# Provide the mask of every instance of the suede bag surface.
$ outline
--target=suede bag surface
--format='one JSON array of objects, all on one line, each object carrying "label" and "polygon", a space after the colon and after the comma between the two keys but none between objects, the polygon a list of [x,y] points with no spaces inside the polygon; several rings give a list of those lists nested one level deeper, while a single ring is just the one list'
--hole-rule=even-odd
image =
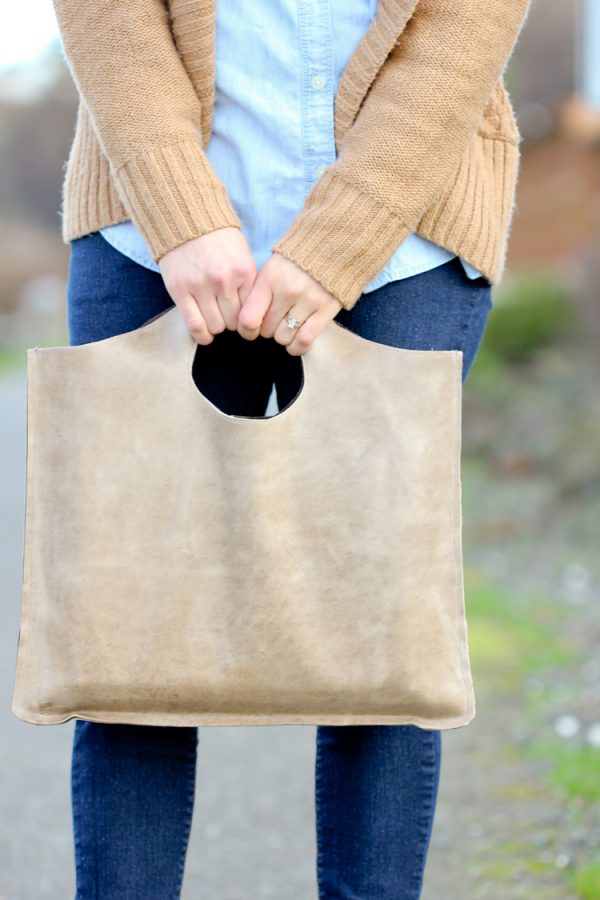
[{"label": "suede bag surface", "polygon": [[37,724],[57,724],[71,719],[153,725],[412,724],[431,729],[467,725],[476,713],[465,616],[461,530],[461,448],[462,350],[405,350],[367,340],[332,320],[300,358],[303,382],[294,400],[273,416],[251,417],[226,414],[201,393],[191,371],[199,348],[175,305],[133,331],[82,345],[28,349],[26,501],[21,612],[12,710],[18,718]]}]

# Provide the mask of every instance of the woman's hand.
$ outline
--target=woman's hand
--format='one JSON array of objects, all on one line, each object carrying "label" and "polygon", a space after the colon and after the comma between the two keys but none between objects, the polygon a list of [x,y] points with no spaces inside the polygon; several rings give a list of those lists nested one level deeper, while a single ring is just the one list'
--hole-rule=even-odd
[{"label": "woman's hand", "polygon": [[210,344],[214,339],[214,335],[228,329],[234,331],[238,329],[238,317],[243,303],[251,289],[256,277],[256,266],[248,244],[240,228],[235,226],[227,226],[205,234],[184,243],[163,255],[158,263],[167,291],[181,311],[189,331],[199,344]]},{"label": "woman's hand", "polygon": [[[302,355],[328,323],[335,317],[342,307],[341,302],[328,292],[311,276],[282,254],[275,252],[270,257],[260,271],[249,294],[245,298],[238,322],[238,331],[244,338],[253,339],[260,335],[266,337],[274,337],[277,342],[285,346],[290,355]],[[288,313],[305,323],[296,329],[292,329],[286,324],[285,317]]]}]

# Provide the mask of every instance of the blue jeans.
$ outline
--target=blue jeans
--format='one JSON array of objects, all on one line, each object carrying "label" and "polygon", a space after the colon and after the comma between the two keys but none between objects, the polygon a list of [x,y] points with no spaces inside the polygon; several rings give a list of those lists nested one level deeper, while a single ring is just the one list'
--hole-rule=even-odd
[{"label": "blue jeans", "polygon": [[[173,900],[180,897],[194,801],[198,729],[194,727],[165,727],[98,723],[75,719],[71,779],[77,889],[76,900]],[[420,897],[438,790],[441,754],[441,733],[409,725],[341,726],[317,725],[315,762],[316,864],[319,900],[416,900]],[[479,345],[492,304],[491,287],[485,278],[469,280],[457,258],[429,271],[384,285],[360,299],[351,311],[341,309],[336,319],[365,338],[409,349],[462,349],[464,381]],[[68,325],[71,345],[85,343],[132,330],[173,304],[160,275],[128,259],[96,232],[72,241],[68,286]],[[298,357],[293,357],[273,339],[244,340],[237,332],[224,331],[211,343],[212,400],[232,414],[263,415],[274,383],[280,410],[298,391]]]}]

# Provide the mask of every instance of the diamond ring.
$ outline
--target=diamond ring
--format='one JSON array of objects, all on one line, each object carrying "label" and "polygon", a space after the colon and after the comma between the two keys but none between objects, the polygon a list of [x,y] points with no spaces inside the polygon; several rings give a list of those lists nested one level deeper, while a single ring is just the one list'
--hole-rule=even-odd
[{"label": "diamond ring", "polygon": [[302,325],[304,320],[300,320],[294,317],[292,314],[288,313],[285,319],[287,326],[291,329],[297,329]]}]

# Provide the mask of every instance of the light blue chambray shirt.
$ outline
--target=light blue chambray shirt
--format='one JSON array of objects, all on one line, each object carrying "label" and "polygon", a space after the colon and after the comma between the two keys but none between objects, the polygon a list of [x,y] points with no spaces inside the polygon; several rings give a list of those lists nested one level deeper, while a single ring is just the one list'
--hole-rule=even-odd
[{"label": "light blue chambray shirt", "polygon": [[[336,158],[334,135],[334,100],[341,73],[376,12],[377,0],[280,0],[217,0],[216,27],[215,98],[212,133],[205,151],[213,167],[225,185],[258,269],[268,260],[273,243],[283,235],[303,206],[305,197],[319,176]],[[437,267],[457,255],[413,233],[404,240],[381,271],[362,289],[366,293],[387,283]],[[159,272],[140,233],[131,220],[101,229],[101,233],[114,247],[142,265]],[[463,260],[464,269],[471,279],[482,274]]]}]

